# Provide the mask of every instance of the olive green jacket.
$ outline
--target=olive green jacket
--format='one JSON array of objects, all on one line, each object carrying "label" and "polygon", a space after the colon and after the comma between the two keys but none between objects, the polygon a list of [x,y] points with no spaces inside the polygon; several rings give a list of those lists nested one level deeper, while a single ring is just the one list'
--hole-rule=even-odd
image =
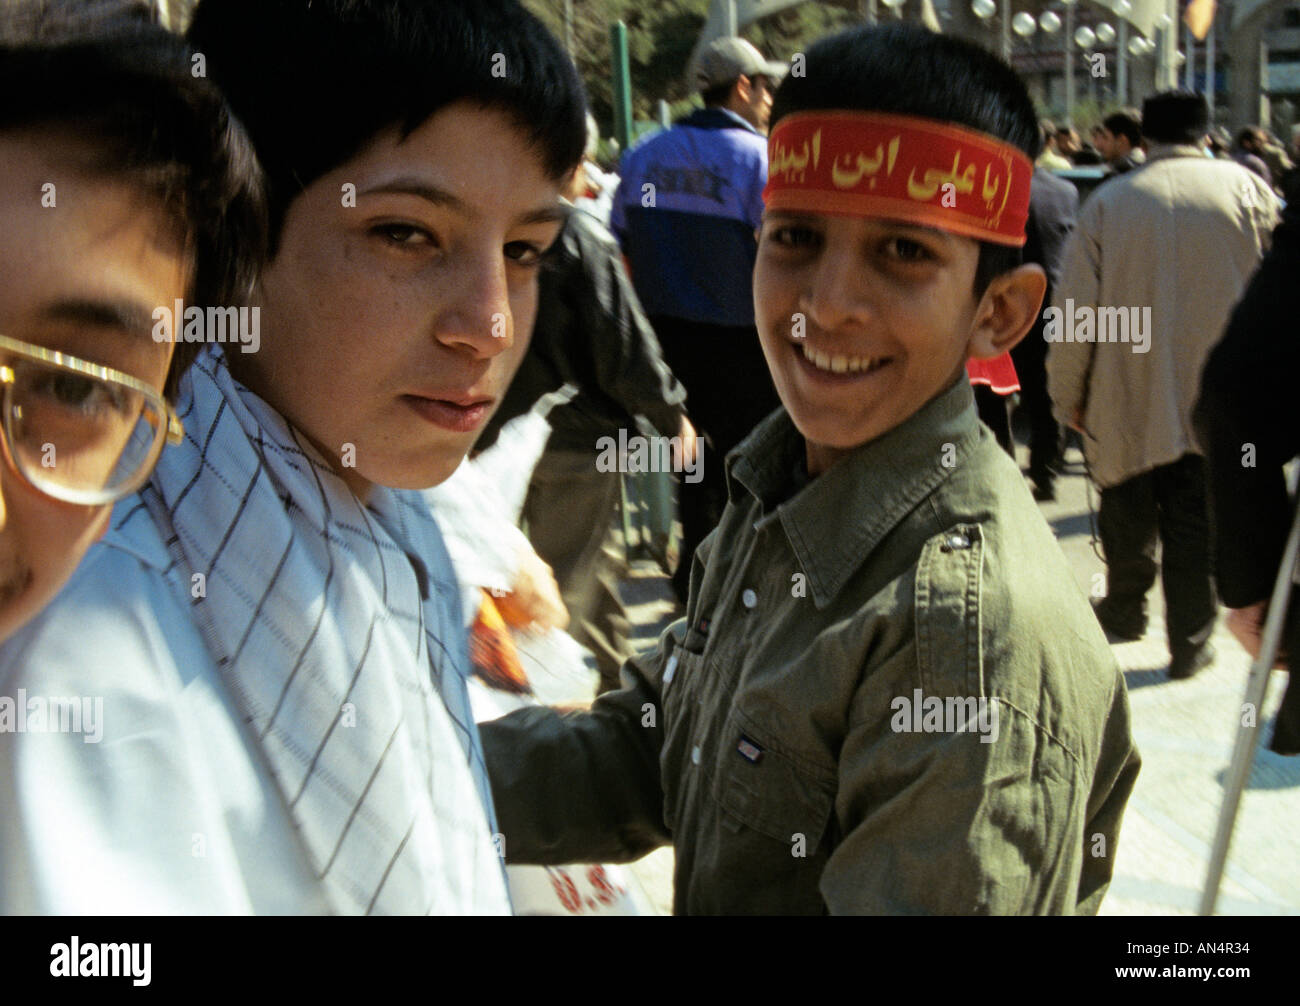
[{"label": "olive green jacket", "polygon": [[513,862],[627,861],[671,840],[675,848],[675,910],[680,913],[1095,913],[1111,878],[1121,816],[1139,770],[1124,682],[1096,620],[1016,467],[977,420],[969,385],[961,380],[891,432],[856,449],[811,482],[802,476],[804,443],[783,409],[769,417],[727,458],[729,503],[718,527],[696,553],[686,617],[666,630],[655,649],[624,665],[625,689],[601,697],[587,714],[527,708],[481,728],[507,859]]}]

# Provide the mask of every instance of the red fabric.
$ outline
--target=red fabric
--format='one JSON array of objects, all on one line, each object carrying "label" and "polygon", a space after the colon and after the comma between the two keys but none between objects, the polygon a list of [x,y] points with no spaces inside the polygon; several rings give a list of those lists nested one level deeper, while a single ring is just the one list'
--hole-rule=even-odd
[{"label": "red fabric", "polygon": [[998,395],[1009,395],[1020,390],[1020,384],[1010,353],[1005,353],[993,359],[968,358],[967,363],[967,372],[971,384],[982,384],[990,386]]},{"label": "red fabric", "polygon": [[768,210],[876,217],[905,221],[1003,245],[1024,246],[1033,164],[1020,149],[980,132],[928,119],[871,112],[830,111],[792,114],[781,119],[769,138],[769,177],[762,197]]}]

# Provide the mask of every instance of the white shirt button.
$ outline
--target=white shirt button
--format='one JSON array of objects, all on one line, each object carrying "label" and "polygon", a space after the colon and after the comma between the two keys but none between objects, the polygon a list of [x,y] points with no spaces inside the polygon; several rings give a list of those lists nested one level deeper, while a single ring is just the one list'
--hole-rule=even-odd
[{"label": "white shirt button", "polygon": [[756,593],[753,589],[745,589],[742,594],[742,603],[746,609],[752,609],[756,607],[758,600]]},{"label": "white shirt button", "polygon": [[664,685],[670,684],[674,677],[678,661],[677,655],[673,654],[667,662],[662,680]]},{"label": "white shirt button", "polygon": [[694,765],[699,765],[701,761],[701,749],[699,745],[693,747],[691,754],[691,760]]}]

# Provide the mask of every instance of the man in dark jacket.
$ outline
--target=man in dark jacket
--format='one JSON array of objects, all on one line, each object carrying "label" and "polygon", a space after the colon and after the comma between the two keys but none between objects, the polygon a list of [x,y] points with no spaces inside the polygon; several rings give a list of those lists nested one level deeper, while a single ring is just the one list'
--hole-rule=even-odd
[{"label": "man in dark jacket", "polygon": [[[1025,339],[1012,348],[1011,353],[1021,385],[1021,402],[1031,426],[1029,470],[1035,499],[1046,502],[1055,499],[1053,466],[1059,462],[1062,448],[1060,427],[1053,416],[1051,400],[1047,392],[1046,369],[1047,344],[1044,339],[1045,318],[1042,311]],[[1029,215],[1026,227],[1027,240],[1023,252],[1024,262],[1042,265],[1049,281],[1043,303],[1048,306],[1059,282],[1063,248],[1073,227],[1078,208],[1078,193],[1074,186],[1041,167],[1036,167],[1032,178]]]},{"label": "man in dark jacket", "polygon": [[[1220,596],[1231,611],[1227,625],[1254,657],[1258,652],[1262,628],[1287,534],[1295,512],[1286,490],[1281,466],[1300,453],[1300,429],[1294,408],[1294,384],[1300,368],[1300,341],[1295,336],[1295,319],[1300,309],[1300,204],[1290,203],[1272,238],[1272,245],[1231,317],[1223,339],[1212,352],[1202,374],[1201,392],[1193,418],[1210,468],[1209,502],[1215,536],[1216,573]],[[1292,673],[1271,742],[1272,751],[1300,755],[1300,690]],[[1290,655],[1300,654],[1300,605],[1293,596],[1282,642]]]},{"label": "man in dark jacket", "polygon": [[699,58],[696,79],[705,107],[627,152],[611,216],[611,228],[625,252],[637,292],[663,348],[665,358],[690,395],[693,419],[712,450],[699,482],[679,482],[679,505],[683,529],[681,560],[673,583],[684,604],[694,548],[715,526],[727,501],[722,462],[726,454],[779,404],[760,346],[754,322],[751,282],[763,209],[762,192],[768,176],[766,130],[774,86],[785,67],[765,60],[753,46],[739,38],[721,38],[710,44]]},{"label": "man in dark jacket", "polygon": [[570,216],[539,277],[538,314],[531,345],[501,405],[477,445],[480,450],[494,442],[503,423],[530,410],[541,397],[569,382],[580,394],[548,413],[553,432],[532,477],[523,516],[533,548],[552,568],[570,617],[569,632],[596,655],[603,690],[617,686],[619,666],[631,653],[628,619],[619,594],[620,556],[609,540],[620,495],[620,472],[599,464],[601,438],[636,437],[636,416],[642,416],[665,438],[680,438],[674,449],[689,451],[695,434],[682,409],[686,394],[664,361],[655,334],[641,309],[612,236],[596,218],[579,209]]},{"label": "man in dark jacket", "polygon": [[1111,175],[1126,173],[1142,164],[1142,138],[1140,113],[1135,110],[1124,110],[1110,114],[1094,129],[1093,140],[1109,169]]}]

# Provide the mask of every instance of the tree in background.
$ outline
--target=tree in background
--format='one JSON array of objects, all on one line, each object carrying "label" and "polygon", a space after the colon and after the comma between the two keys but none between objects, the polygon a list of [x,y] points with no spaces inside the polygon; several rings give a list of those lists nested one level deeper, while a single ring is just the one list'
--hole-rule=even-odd
[{"label": "tree in background", "polygon": [[[604,136],[611,134],[613,126],[609,28],[618,19],[627,24],[634,118],[651,119],[660,97],[675,105],[691,100],[695,89],[684,77],[687,62],[706,19],[710,0],[571,0],[573,55],[588,90],[591,106]],[[804,51],[817,38],[859,21],[856,0],[844,0],[840,3],[807,3],[768,18],[741,33],[771,59],[787,60],[796,52]],[[565,37],[565,0],[523,0],[523,5],[539,17],[562,41]]]}]

